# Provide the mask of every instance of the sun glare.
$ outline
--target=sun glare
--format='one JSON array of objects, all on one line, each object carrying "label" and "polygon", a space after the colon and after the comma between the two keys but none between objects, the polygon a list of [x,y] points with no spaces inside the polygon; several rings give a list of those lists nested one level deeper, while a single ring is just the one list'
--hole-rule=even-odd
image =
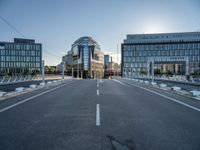
[{"label": "sun glare", "polygon": [[165,32],[164,27],[161,25],[156,24],[150,25],[147,24],[145,28],[144,32],[149,34],[152,33],[161,33]]}]

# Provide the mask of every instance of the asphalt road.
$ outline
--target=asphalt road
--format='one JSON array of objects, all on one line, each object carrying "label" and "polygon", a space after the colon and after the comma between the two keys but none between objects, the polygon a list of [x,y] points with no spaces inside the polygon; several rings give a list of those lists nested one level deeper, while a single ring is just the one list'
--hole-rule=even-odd
[{"label": "asphalt road", "polygon": [[55,87],[48,87],[36,91],[11,98],[0,102],[0,149],[5,150],[87,150],[200,150],[200,101],[191,99],[156,89],[139,85],[129,81],[119,79],[117,80],[74,80]]}]

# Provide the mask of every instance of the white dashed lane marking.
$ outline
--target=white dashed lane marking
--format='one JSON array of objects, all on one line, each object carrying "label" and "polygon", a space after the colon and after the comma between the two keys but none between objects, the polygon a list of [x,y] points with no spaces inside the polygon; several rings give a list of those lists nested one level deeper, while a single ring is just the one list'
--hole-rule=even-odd
[{"label": "white dashed lane marking", "polygon": [[100,126],[100,104],[97,104],[96,107],[96,126]]}]

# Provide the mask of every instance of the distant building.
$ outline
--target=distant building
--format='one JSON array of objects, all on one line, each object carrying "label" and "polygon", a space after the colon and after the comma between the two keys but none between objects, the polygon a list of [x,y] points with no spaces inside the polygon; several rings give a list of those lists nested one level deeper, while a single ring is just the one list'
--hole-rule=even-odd
[{"label": "distant building", "polygon": [[131,76],[143,74],[151,74],[153,65],[156,71],[164,74],[167,73],[184,75],[199,74],[200,76],[200,32],[187,32],[185,33],[173,33],[151,34],[139,34],[127,35],[127,37],[122,44],[121,48],[122,72],[123,76]]},{"label": "distant building", "polygon": [[114,75],[114,63],[112,58],[113,57],[107,54],[105,55],[104,56],[104,78],[107,78]]},{"label": "distant building", "polygon": [[14,42],[0,42],[0,74],[3,75],[31,75],[36,74],[41,72],[42,64],[42,44],[38,43],[35,43],[35,40],[28,39],[24,39],[14,38]]},{"label": "distant building", "polygon": [[44,70],[45,68],[45,74],[58,74],[57,66],[45,66]]},{"label": "distant building", "polygon": [[108,55],[104,55],[104,66],[107,66],[109,63],[110,62],[114,61],[112,60],[112,56],[111,56],[107,54]]},{"label": "distant building", "polygon": [[71,75],[73,74],[75,77],[90,78],[102,78],[104,73],[104,55],[102,51],[101,53],[100,47],[96,41],[91,37],[89,37],[85,36],[87,37],[82,37],[75,41],[72,45],[71,50],[66,54],[68,55],[63,56],[63,60],[62,60],[66,66],[67,73]]},{"label": "distant building", "polygon": [[65,70],[69,70],[67,71],[71,72],[71,65],[73,61],[72,52],[73,51],[68,51],[68,53],[64,56],[62,58],[62,63],[64,64],[65,68]]},{"label": "distant building", "polygon": [[58,64],[56,67],[56,71],[59,73],[63,72],[62,71],[62,63]]},{"label": "distant building", "polygon": [[113,60],[112,56],[108,55],[104,55],[104,77],[107,78],[111,76],[116,76],[121,74],[121,69],[120,65],[119,65],[113,61]]}]

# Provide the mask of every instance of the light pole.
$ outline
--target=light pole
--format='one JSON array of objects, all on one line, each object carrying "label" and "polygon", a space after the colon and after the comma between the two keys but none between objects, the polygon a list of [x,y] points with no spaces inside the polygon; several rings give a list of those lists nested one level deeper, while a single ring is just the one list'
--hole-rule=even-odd
[{"label": "light pole", "polygon": [[154,82],[154,59],[152,59],[152,71],[151,69],[152,73],[152,82]]},{"label": "light pole", "polygon": [[78,65],[79,61],[78,63],[78,57],[77,59],[77,78],[79,78],[79,63]]},{"label": "light pole", "polygon": [[117,78],[118,76],[118,43],[117,46],[117,71],[116,69],[117,73]]},{"label": "light pole", "polygon": [[62,61],[62,80],[64,80],[64,63]]},{"label": "light pole", "polygon": [[74,70],[72,66],[72,77],[74,77]]},{"label": "light pole", "polygon": [[45,78],[44,65],[44,60],[42,60],[42,81],[44,84],[45,80],[44,82]]}]

